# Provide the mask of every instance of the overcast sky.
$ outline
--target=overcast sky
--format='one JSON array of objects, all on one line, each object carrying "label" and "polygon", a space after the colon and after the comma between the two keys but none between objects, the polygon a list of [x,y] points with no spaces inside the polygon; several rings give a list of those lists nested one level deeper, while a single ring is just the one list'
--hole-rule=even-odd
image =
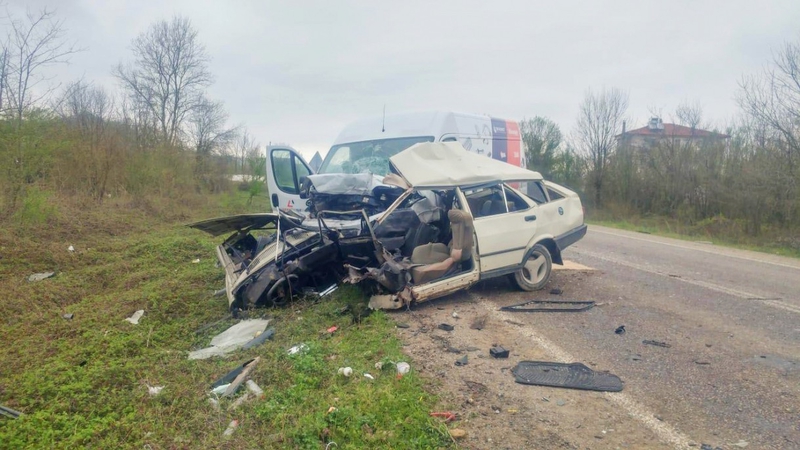
[{"label": "overcast sky", "polygon": [[365,116],[380,115],[385,103],[387,112],[438,109],[487,114],[512,120],[541,115],[555,120],[566,133],[573,127],[579,104],[588,88],[619,87],[630,93],[629,116],[635,124],[644,125],[651,108],[661,109],[666,122],[677,104],[685,100],[702,104],[706,119],[722,125],[738,113],[734,98],[741,75],[758,71],[784,41],[800,39],[800,1],[610,1],[410,1],[316,2],[120,0],[6,0],[11,13],[51,6],[64,21],[70,38],[85,50],[55,72],[59,81],[81,78],[116,90],[116,81],[109,75],[114,64],[131,59],[130,42],[153,22],[179,15],[190,18],[209,54],[215,81],[209,92],[213,98],[224,101],[234,123],[244,123],[263,145],[270,141],[291,143],[309,157],[318,149],[323,155],[345,123]]}]

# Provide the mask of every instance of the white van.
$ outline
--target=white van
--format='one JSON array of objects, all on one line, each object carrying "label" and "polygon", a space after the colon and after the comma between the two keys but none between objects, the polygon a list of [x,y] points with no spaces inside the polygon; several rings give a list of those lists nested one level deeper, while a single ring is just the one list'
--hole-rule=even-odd
[{"label": "white van", "polygon": [[[382,177],[389,172],[389,158],[416,143],[457,141],[468,151],[496,159],[520,167],[526,168],[525,147],[521,137],[518,123],[488,116],[450,112],[433,111],[392,114],[359,120],[345,127],[336,139],[320,167],[319,174],[338,173],[371,173]],[[302,212],[306,211],[306,201],[300,198],[300,179],[314,173],[299,152],[287,146],[269,146],[266,160],[267,180],[273,208],[289,208]]]}]

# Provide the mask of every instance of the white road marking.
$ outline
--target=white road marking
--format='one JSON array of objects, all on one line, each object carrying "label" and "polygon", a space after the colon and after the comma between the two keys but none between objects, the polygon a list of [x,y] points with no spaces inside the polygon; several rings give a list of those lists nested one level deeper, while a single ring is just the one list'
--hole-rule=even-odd
[{"label": "white road marking", "polygon": [[748,300],[758,301],[766,305],[800,314],[800,307],[775,299],[765,298],[765,296],[748,292],[682,276],[678,277],[672,276],[668,273],[662,272],[643,265],[608,257],[598,253],[587,251],[583,249],[575,249],[574,252],[626,267],[632,268],[637,270],[690,284]]},{"label": "white road marking", "polygon": [[[692,440],[674,427],[667,423],[656,418],[654,414],[627,394],[622,392],[615,393],[605,392],[605,396],[612,402],[624,410],[632,417],[638,420],[654,433],[660,440],[673,446],[677,449],[691,449]],[[543,336],[534,332],[530,326],[518,327],[520,333],[529,338],[536,344],[554,357],[557,362],[568,363],[581,361],[576,358]],[[480,303],[495,320],[513,321],[514,315],[497,310],[497,306],[488,301],[481,301],[476,299],[468,293],[475,303]]]},{"label": "white road marking", "polygon": [[592,233],[596,233],[609,235],[631,240],[635,240],[663,245],[671,247],[703,252],[711,254],[739,259],[747,261],[767,264],[775,266],[798,270],[800,270],[800,262],[798,265],[794,265],[781,263],[738,255],[728,252],[717,251],[714,249],[708,249],[697,246],[682,245],[673,243],[664,242],[659,240],[649,239],[600,230],[592,227]]},{"label": "white road marking", "polygon": [[563,260],[564,265],[553,264],[553,270],[565,270],[586,271],[593,271],[597,269],[590,267],[568,260]]}]

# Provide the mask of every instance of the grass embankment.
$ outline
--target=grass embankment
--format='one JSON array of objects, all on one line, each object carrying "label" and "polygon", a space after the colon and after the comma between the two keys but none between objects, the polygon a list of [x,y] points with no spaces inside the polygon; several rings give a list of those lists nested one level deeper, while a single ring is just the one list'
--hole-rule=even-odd
[{"label": "grass embankment", "polygon": [[800,258],[800,234],[779,230],[768,229],[757,236],[753,236],[746,233],[738,222],[718,218],[705,221],[692,225],[687,225],[678,220],[662,217],[635,217],[624,219],[604,217],[602,213],[594,216],[586,221],[591,224],[685,240],[694,241],[712,242],[713,244],[789,257]]},{"label": "grass embankment", "polygon": [[[210,295],[224,284],[221,270],[215,267],[213,248],[220,240],[181,226],[185,222],[245,210],[242,197],[213,197],[195,205],[150,205],[128,209],[122,205],[67,211],[62,208],[49,224],[33,226],[8,225],[0,237],[0,342],[0,403],[25,413],[17,420],[0,417],[0,448],[323,448],[332,440],[341,448],[433,448],[449,445],[446,428],[428,415],[436,400],[426,392],[425,382],[414,371],[398,380],[392,367],[377,372],[375,362],[404,360],[400,342],[393,336],[394,321],[383,313],[373,313],[359,322],[337,312],[345,305],[363,301],[357,291],[343,288],[321,302],[299,301],[287,309],[256,310],[250,315],[270,317],[276,332],[274,340],[223,359],[188,361],[187,351],[208,345],[211,337],[233,324],[224,298]],[[210,383],[256,355],[262,357],[251,378],[264,389],[266,396],[228,412],[229,402],[221,402],[219,411],[208,402]],[[40,282],[27,282],[28,274],[56,270],[57,276]],[[138,326],[123,321],[139,308],[146,311]],[[285,349],[304,342],[308,351],[289,357]],[[222,435],[232,418],[241,424],[229,438]],[[351,366],[355,372],[351,378],[337,376],[338,367]],[[165,386],[160,395],[150,397],[147,386]],[[364,371],[376,376],[374,382],[362,376]],[[335,324],[339,329],[332,334],[325,331]],[[75,314],[71,321],[61,316],[66,313]]]}]

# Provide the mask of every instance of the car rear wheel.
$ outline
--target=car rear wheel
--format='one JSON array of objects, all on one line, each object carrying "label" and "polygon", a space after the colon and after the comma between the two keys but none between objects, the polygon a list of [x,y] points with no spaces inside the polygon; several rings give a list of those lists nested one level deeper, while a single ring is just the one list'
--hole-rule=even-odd
[{"label": "car rear wheel", "polygon": [[550,253],[546,247],[540,244],[536,244],[529,253],[521,268],[510,276],[519,289],[526,291],[540,290],[548,283],[552,270],[552,258]]}]

